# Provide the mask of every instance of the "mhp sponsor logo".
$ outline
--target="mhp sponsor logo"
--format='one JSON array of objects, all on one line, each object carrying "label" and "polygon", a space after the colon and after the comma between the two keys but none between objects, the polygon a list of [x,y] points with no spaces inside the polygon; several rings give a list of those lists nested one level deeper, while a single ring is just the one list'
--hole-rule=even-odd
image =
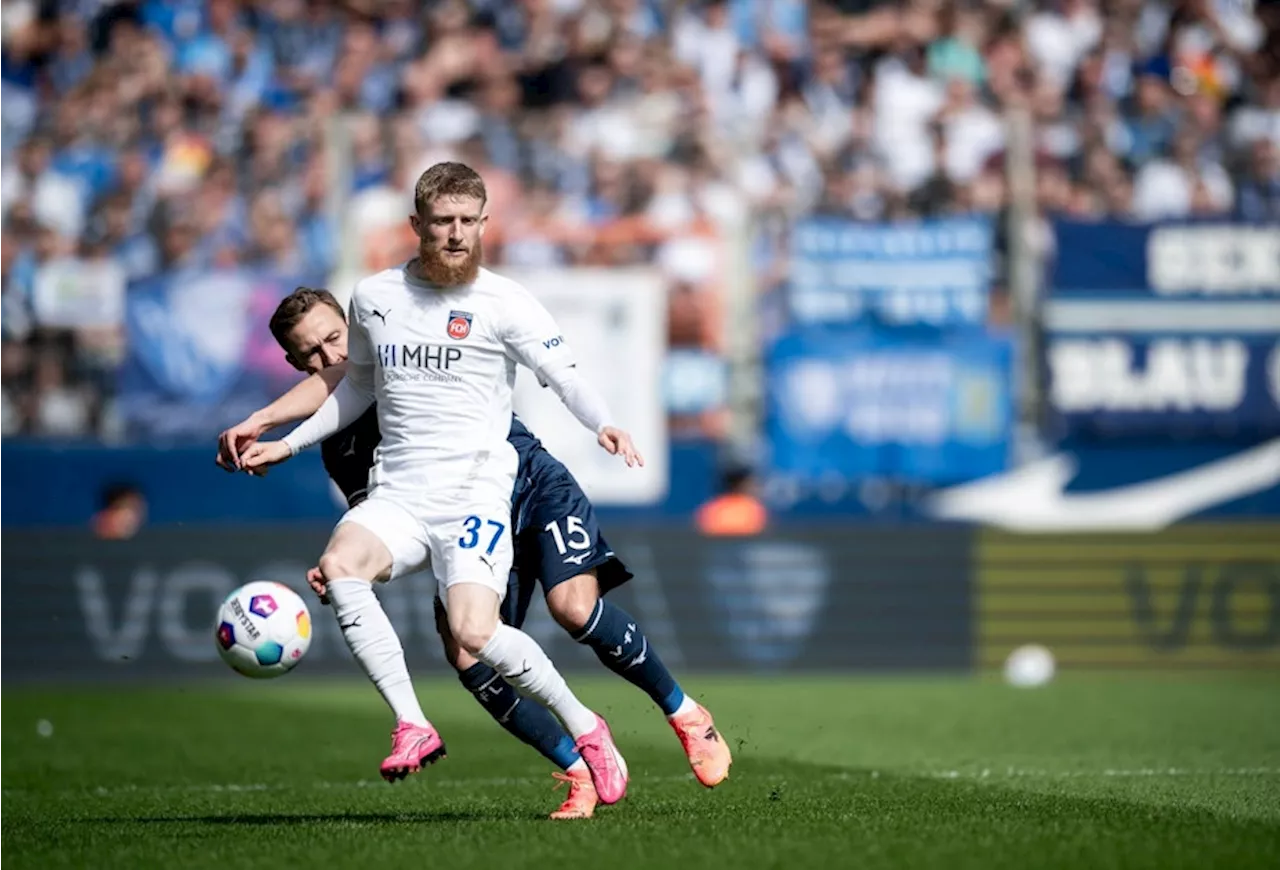
[{"label": "mhp sponsor logo", "polygon": [[461,360],[463,354],[461,348],[433,345],[378,344],[376,348],[378,360],[382,368],[412,368],[448,370],[452,364]]}]

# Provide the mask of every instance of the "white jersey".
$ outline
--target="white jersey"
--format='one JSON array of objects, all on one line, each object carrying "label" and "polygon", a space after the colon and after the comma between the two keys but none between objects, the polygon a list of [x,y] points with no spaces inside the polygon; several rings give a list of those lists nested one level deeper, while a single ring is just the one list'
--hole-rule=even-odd
[{"label": "white jersey", "polygon": [[403,265],[368,277],[355,286],[350,303],[348,380],[363,392],[373,389],[382,438],[370,482],[415,499],[447,499],[481,477],[489,482],[516,475],[517,455],[508,442],[517,362],[530,367],[544,384],[550,375],[574,364],[572,356],[551,315],[522,285],[482,268],[474,284],[442,289],[420,282]]}]

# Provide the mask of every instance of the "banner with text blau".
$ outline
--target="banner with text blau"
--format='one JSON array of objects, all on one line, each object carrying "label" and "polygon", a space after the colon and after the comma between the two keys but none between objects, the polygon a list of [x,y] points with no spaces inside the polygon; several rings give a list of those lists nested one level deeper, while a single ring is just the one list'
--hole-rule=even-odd
[{"label": "banner with text blau", "polygon": [[1056,253],[1048,275],[1048,297],[1044,310],[1044,358],[1049,406],[1060,433],[1068,438],[1167,437],[1210,440],[1265,437],[1280,432],[1280,226],[1212,223],[1142,224],[1058,222],[1055,226]]},{"label": "banner with text blau", "polygon": [[215,434],[271,400],[301,376],[289,364],[268,330],[268,321],[280,300],[297,286],[298,280],[258,272],[233,270],[214,272],[168,273],[129,286],[125,313],[128,352],[119,372],[120,408],[130,432],[137,437],[187,440]]},{"label": "banner with text blau", "polygon": [[948,327],[981,325],[987,319],[994,239],[992,221],[984,216],[879,224],[831,218],[813,218],[797,223],[791,233],[788,303],[792,319],[799,325],[842,324],[871,321],[889,325],[918,325]]},{"label": "banner with text blau", "polygon": [[946,335],[932,331],[853,330],[797,332],[782,338],[772,349],[768,365],[768,432],[774,473],[799,479],[891,477],[935,484],[968,480],[1006,469],[1013,415],[1011,379],[1012,345],[1009,338],[978,333]]}]

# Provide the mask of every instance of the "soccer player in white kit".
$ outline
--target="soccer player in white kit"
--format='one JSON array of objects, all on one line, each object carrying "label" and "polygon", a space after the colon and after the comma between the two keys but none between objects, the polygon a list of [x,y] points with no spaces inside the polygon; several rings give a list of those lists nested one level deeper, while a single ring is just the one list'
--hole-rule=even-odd
[{"label": "soccer player in white kit", "polygon": [[518,457],[508,441],[516,362],[529,366],[606,449],[633,464],[642,461],[626,433],[610,425],[604,400],[577,374],[572,355],[549,313],[523,286],[480,268],[487,193],[480,175],[461,163],[438,163],[417,181],[411,224],[420,241],[418,258],[369,277],[356,284],[350,301],[348,375],[318,411],[281,441],[257,443],[242,458],[242,468],[253,472],[281,462],[349,425],[375,402],[382,439],[370,476],[368,497],[340,519],[318,564],[348,646],[398,716],[391,755],[383,764],[383,775],[410,772],[443,756],[443,742],[420,710],[394,630],[376,601],[371,583],[430,567],[437,580],[451,632],[463,648],[555,713],[575,740],[603,803],[614,803],[624,795],[629,775],[605,722],[576,698],[543,650],[530,636],[498,620],[512,559],[511,498]]}]

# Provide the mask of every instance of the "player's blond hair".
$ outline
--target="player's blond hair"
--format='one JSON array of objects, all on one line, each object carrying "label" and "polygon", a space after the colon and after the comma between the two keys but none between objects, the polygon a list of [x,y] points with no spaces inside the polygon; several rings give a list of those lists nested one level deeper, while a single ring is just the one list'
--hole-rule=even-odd
[{"label": "player's blond hair", "polygon": [[415,208],[418,215],[425,215],[427,207],[436,199],[443,196],[474,198],[480,200],[482,204],[487,200],[487,193],[483,179],[475,170],[464,164],[456,162],[442,162],[432,166],[422,173],[415,186]]}]

